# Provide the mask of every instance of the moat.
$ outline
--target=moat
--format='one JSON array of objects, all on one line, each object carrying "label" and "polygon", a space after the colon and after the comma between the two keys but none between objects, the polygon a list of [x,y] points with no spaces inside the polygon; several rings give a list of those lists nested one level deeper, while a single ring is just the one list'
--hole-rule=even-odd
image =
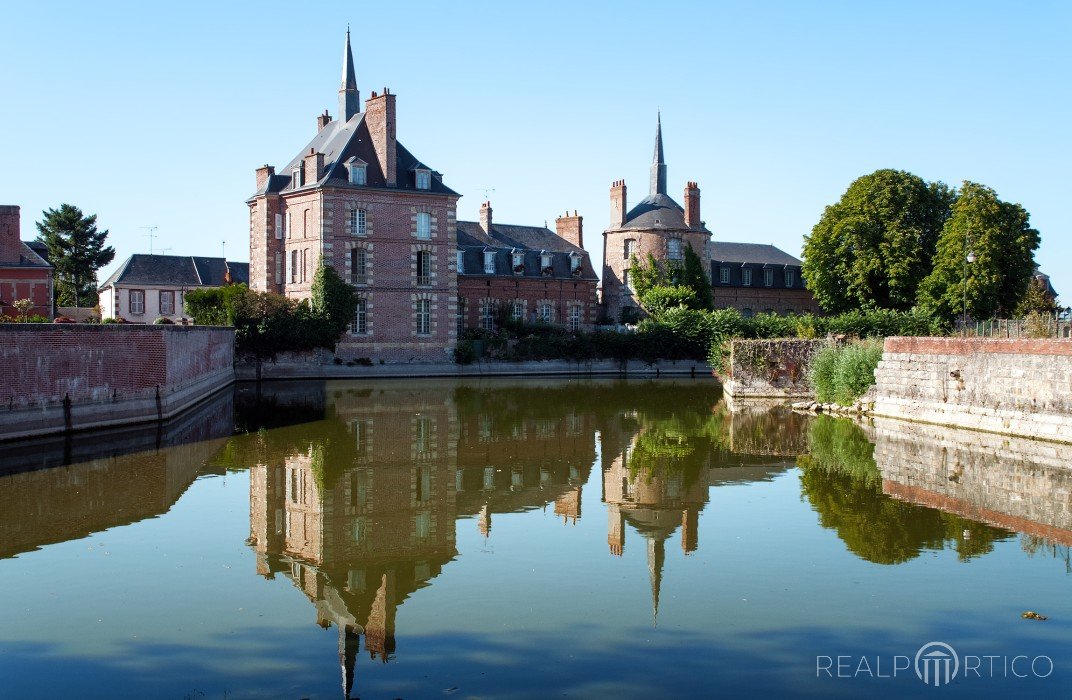
[{"label": "moat", "polygon": [[[728,406],[717,383],[705,380],[496,379],[240,384],[164,426],[3,445],[0,460],[0,675],[4,697],[318,698],[517,697],[864,697],[953,697],[1066,696],[1072,671],[1072,464],[1065,446],[889,421],[865,422],[794,414],[783,407]],[[916,652],[929,642],[945,642],[958,653],[959,672],[940,688],[928,688],[914,670]],[[1025,610],[1049,619],[1023,620]]]}]

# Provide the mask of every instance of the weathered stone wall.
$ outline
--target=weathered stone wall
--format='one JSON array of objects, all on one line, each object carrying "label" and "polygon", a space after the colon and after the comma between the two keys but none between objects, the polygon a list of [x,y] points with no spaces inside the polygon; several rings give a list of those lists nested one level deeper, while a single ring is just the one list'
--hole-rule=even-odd
[{"label": "weathered stone wall", "polygon": [[726,393],[735,398],[810,398],[814,393],[808,383],[808,375],[812,359],[818,351],[827,345],[828,341],[800,339],[750,340],[731,340],[731,351],[725,385]]},{"label": "weathered stone wall", "polygon": [[0,324],[0,440],[89,428],[165,419],[234,382],[232,329],[206,327],[107,325]]},{"label": "weathered stone wall", "polygon": [[877,394],[871,412],[876,415],[1072,443],[1072,342],[1065,340],[1015,340],[893,337],[886,339],[883,358],[876,371]]},{"label": "weathered stone wall", "polygon": [[1054,443],[880,418],[876,418],[870,431],[875,446],[875,461],[882,475],[884,492],[894,497],[1072,546],[1072,474],[1067,457],[1067,448]]}]

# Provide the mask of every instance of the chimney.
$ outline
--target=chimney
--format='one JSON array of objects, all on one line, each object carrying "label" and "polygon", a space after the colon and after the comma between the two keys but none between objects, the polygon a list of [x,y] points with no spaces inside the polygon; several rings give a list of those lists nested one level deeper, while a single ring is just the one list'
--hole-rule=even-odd
[{"label": "chimney", "polygon": [[490,235],[493,221],[492,216],[492,209],[490,201],[486,201],[481,205],[480,214],[480,225],[482,229],[486,234]]},{"label": "chimney", "polygon": [[366,101],[365,120],[385,181],[387,187],[397,187],[397,162],[396,119],[395,96],[386,87],[380,96],[373,92],[371,97]]},{"label": "chimney", "polygon": [[322,115],[318,115],[317,120],[317,128],[318,132],[322,130],[326,125],[332,121],[332,118],[326,109]]},{"label": "chimney", "polygon": [[696,182],[691,181],[687,183],[684,194],[684,217],[686,226],[690,228],[697,228],[701,226],[700,213],[700,191]]},{"label": "chimney", "polygon": [[310,152],[304,157],[305,172],[306,184],[313,184],[319,181],[324,175],[324,154],[316,151],[314,148],[310,148]]},{"label": "chimney", "polygon": [[614,229],[622,227],[624,223],[627,209],[627,195],[626,186],[624,180],[613,181],[610,191],[611,212],[609,228]]},{"label": "chimney", "polygon": [[256,169],[256,188],[258,192],[264,187],[270,177],[275,174],[275,170],[273,166],[266,164]]},{"label": "chimney", "polygon": [[21,258],[20,219],[20,207],[16,205],[0,205],[0,263],[19,262]]},{"label": "chimney", "polygon": [[694,508],[686,508],[682,514],[681,544],[683,552],[687,555],[695,551],[698,547],[698,510]]},{"label": "chimney", "polygon": [[556,218],[556,231],[557,235],[579,248],[583,248],[583,217],[579,216],[575,210],[572,216],[567,212],[562,216]]}]

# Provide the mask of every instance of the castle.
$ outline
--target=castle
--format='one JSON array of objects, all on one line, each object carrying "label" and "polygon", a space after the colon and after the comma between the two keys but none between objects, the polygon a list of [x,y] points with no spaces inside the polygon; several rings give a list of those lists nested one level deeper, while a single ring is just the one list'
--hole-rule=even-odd
[{"label": "castle", "polygon": [[350,38],[347,31],[336,121],[326,111],[316,118],[317,133],[280,172],[268,164],[256,169],[256,192],[247,201],[250,212],[250,288],[275,292],[297,299],[308,299],[316,266],[322,261],[359,290],[359,306],[348,331],[338,343],[338,355],[399,361],[442,361],[448,358],[462,330],[471,327],[494,329],[503,307],[514,318],[560,324],[574,330],[588,329],[598,320],[597,277],[583,245],[582,218],[575,213],[557,218],[557,234],[544,227],[495,224],[490,202],[483,203],[479,222],[456,221],[457,193],[445,184],[442,174],[422,162],[398,141],[396,96],[386,88],[368,97],[361,112]]}]

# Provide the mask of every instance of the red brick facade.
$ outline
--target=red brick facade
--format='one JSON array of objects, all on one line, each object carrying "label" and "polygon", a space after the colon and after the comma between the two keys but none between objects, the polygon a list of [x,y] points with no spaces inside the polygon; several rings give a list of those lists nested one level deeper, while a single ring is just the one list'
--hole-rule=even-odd
[{"label": "red brick facade", "polygon": [[34,303],[28,314],[52,317],[53,283],[52,269],[20,240],[20,207],[12,205],[1,205],[0,210],[0,315],[15,317],[20,313],[13,304],[16,300],[29,299]]}]

